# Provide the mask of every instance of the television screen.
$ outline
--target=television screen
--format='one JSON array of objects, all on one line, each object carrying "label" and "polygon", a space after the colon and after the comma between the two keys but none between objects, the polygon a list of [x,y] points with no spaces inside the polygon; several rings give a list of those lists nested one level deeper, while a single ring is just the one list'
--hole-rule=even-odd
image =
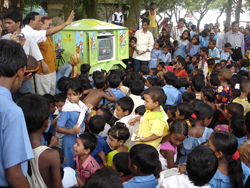
[{"label": "television screen", "polygon": [[113,37],[107,37],[105,38],[98,38],[98,61],[103,60],[112,59],[113,57]]}]

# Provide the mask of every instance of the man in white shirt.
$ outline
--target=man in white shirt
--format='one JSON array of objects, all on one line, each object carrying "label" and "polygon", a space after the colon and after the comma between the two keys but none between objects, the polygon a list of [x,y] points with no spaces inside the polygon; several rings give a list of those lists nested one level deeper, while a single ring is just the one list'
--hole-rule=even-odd
[{"label": "man in white shirt", "polygon": [[142,22],[142,29],[136,31],[135,36],[137,38],[137,42],[134,53],[133,52],[134,66],[134,72],[138,72],[140,67],[141,66],[145,65],[147,66],[149,61],[151,58],[151,52],[154,46],[154,39],[152,33],[148,30],[149,20],[147,19],[143,19]]},{"label": "man in white shirt", "polygon": [[222,33],[218,36],[216,44],[216,46],[219,50],[221,53],[224,49],[225,43],[224,44],[224,39],[225,33],[226,33],[232,29],[231,25],[224,25],[224,33]]},{"label": "man in white shirt", "polygon": [[123,15],[121,11],[121,6],[119,5],[116,6],[116,11],[112,16],[112,22],[113,24],[123,26],[124,24],[124,19]]}]

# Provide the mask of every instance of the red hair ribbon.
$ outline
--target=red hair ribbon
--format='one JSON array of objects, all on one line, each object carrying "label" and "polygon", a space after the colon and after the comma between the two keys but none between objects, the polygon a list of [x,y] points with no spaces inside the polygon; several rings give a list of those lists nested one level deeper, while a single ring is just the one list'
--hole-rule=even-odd
[{"label": "red hair ribbon", "polygon": [[197,116],[193,113],[191,116],[194,120],[197,120]]},{"label": "red hair ribbon", "polygon": [[237,160],[240,156],[238,151],[236,151],[232,156],[233,161],[234,160]]}]

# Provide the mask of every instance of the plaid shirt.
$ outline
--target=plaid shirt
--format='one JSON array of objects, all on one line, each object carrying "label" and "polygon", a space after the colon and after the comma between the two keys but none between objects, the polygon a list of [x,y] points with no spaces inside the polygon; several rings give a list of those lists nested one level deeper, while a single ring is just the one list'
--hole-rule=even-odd
[{"label": "plaid shirt", "polygon": [[181,31],[178,27],[178,26],[174,27],[173,27],[171,31],[171,36],[174,40],[178,40],[179,41],[182,34],[185,30],[186,30],[188,29],[184,26]]}]

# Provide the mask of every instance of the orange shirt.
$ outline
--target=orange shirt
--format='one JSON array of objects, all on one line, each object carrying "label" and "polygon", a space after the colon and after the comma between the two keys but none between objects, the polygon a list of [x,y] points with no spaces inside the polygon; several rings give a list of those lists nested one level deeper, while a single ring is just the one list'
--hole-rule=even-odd
[{"label": "orange shirt", "polygon": [[[38,45],[43,56],[44,60],[45,61],[49,68],[49,72],[45,74],[48,74],[54,72],[56,69],[56,54],[54,50],[52,41],[50,37],[48,36],[47,35],[46,42],[42,42],[38,44]],[[38,74],[40,74],[42,71],[42,66],[41,64],[37,73]]]},{"label": "orange shirt", "polygon": [[174,70],[174,74],[175,72],[176,76],[181,77],[185,77],[185,79],[188,75],[185,69],[180,70],[178,69],[176,70]]}]

